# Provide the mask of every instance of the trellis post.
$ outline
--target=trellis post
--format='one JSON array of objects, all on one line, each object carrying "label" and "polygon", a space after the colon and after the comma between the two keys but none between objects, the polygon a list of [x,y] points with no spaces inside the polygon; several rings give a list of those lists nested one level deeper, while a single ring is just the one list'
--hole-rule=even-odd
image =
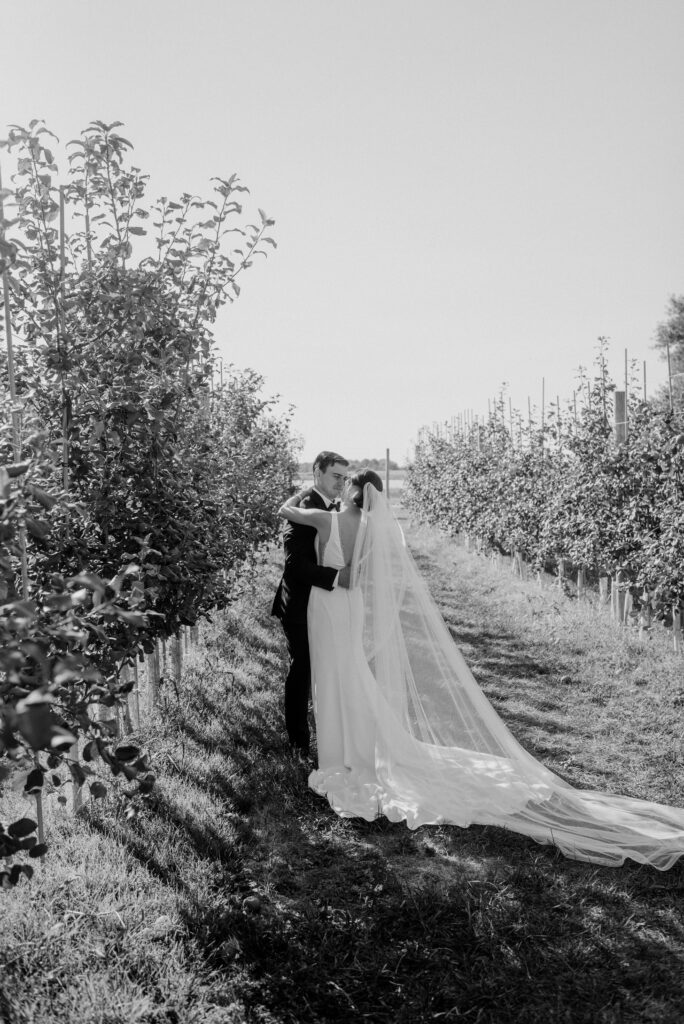
[{"label": "trellis post", "polygon": [[140,683],[137,657],[133,663],[133,673],[135,686],[130,695],[133,711],[133,718],[136,730],[140,728]]},{"label": "trellis post", "polygon": [[681,610],[679,602],[675,602],[672,607],[672,615],[673,623],[672,627],[673,635],[673,648],[676,654],[681,652]]},{"label": "trellis post", "polygon": [[151,712],[155,707],[158,701],[159,691],[159,677],[160,673],[159,654],[159,648],[158,641],[155,640],[152,652],[147,655],[147,709]]},{"label": "trellis post", "polygon": [[[12,411],[11,415],[12,421],[13,454],[16,462],[20,462],[22,450],[21,423],[21,416],[17,406],[17,398],[14,368],[13,340],[10,305],[10,293],[7,270],[2,271],[2,280],[4,307],[5,339],[7,354],[8,378]],[[22,595],[25,602],[29,600],[28,572],[25,527],[21,526],[19,532],[21,565]],[[44,825],[42,793],[39,789],[35,794],[39,844],[44,845]],[[0,238],[4,238],[4,209],[2,187],[2,175],[0,170]],[[34,763],[39,763],[37,754],[34,754]]]},{"label": "trellis post", "polygon": [[639,615],[639,635],[640,639],[644,639],[645,632],[651,628],[651,612],[650,595],[648,591],[644,590],[641,595],[641,603]]},{"label": "trellis post", "polygon": [[609,590],[609,576],[601,576],[599,579],[599,603],[601,606],[605,606],[609,604],[611,600]]},{"label": "trellis post", "polygon": [[615,397],[614,420],[614,432],[615,440],[618,445],[625,444],[627,437],[627,412],[626,391],[615,391]]},{"label": "trellis post", "polygon": [[625,592],[621,585],[623,578],[623,573],[619,570],[615,572],[614,585],[613,619],[619,624],[624,622],[625,616]]},{"label": "trellis post", "polygon": [[577,600],[580,601],[584,599],[586,586],[586,576],[584,567],[579,567],[577,573]]}]

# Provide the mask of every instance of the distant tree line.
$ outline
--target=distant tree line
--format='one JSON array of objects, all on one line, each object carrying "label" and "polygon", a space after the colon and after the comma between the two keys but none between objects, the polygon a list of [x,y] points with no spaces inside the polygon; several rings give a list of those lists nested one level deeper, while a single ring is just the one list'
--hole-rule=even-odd
[{"label": "distant tree line", "polygon": [[[369,468],[379,472],[384,472],[386,467],[386,462],[384,457],[380,459],[376,458],[370,459],[350,460],[350,471],[354,472],[362,468]],[[313,470],[313,462],[299,462],[299,472],[301,476],[311,475]],[[397,463],[390,458],[389,463],[390,470],[397,470],[403,468]]]}]

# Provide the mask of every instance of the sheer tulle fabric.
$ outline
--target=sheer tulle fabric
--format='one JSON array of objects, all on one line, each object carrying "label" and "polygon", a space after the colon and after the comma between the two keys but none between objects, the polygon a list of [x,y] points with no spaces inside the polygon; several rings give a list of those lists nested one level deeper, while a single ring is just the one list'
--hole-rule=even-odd
[{"label": "sheer tulle fabric", "polygon": [[[572,788],[533,758],[516,741],[483,694],[455,644],[406,547],[402,533],[383,495],[367,484],[364,493],[364,509],[353,561],[353,589],[328,592],[313,588],[309,610],[309,628],[320,769],[310,775],[310,786],[327,797],[337,814],[372,820],[380,814],[414,828],[424,824],[448,823],[464,827],[476,823],[503,827],[559,848],[567,857],[618,867],[626,857],[665,870],[684,854],[684,810],[634,799]],[[339,559],[333,543],[325,556]]]}]

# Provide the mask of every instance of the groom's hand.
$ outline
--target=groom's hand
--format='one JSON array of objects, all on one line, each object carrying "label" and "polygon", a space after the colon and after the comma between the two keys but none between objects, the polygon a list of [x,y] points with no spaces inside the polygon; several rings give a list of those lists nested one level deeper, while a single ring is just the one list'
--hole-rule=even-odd
[{"label": "groom's hand", "polygon": [[337,586],[347,589],[349,588],[350,584],[351,566],[346,566],[339,571],[337,578]]}]

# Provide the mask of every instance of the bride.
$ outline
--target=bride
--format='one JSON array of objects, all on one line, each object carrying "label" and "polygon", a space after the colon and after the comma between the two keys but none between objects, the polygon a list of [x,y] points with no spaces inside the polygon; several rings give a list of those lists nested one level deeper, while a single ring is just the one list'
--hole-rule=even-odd
[{"label": "bride", "polygon": [[665,871],[684,853],[684,810],[635,799],[573,788],[533,758],[514,738],[476,683],[415,566],[383,493],[381,477],[368,468],[348,480],[340,512],[297,508],[297,495],[278,509],[281,517],[316,529],[318,564],[349,570],[349,589],[339,584],[331,591],[313,587],[308,606],[308,629],[319,763],[308,779],[310,787],[325,797],[338,815],[372,820],[381,815],[414,829],[424,824],[497,825],[557,847],[568,857],[618,867],[627,857]]}]

